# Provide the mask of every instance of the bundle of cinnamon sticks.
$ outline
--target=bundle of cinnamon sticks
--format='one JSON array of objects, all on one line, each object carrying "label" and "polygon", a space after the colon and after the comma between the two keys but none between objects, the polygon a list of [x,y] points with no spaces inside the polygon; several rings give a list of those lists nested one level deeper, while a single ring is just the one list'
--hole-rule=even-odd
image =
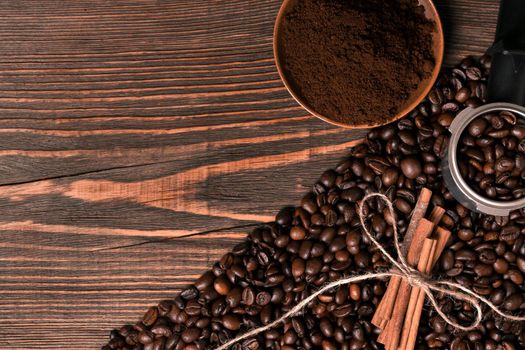
[{"label": "bundle of cinnamon sticks", "polygon": [[[388,287],[372,319],[372,323],[381,330],[378,341],[385,345],[385,350],[413,350],[416,343],[420,319],[424,304],[425,294],[419,287],[411,287],[406,280],[399,276],[395,276],[390,279]],[[432,194],[429,189],[423,188],[419,196],[415,207],[412,213],[411,218],[404,240],[402,250],[408,264],[424,274],[430,274],[446,245],[450,237],[451,232],[439,226],[445,211],[442,207],[435,207],[427,220],[426,215]]]}]

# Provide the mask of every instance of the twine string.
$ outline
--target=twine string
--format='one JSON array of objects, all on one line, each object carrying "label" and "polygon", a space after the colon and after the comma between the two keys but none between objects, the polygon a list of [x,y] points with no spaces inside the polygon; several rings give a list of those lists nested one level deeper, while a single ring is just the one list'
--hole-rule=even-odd
[{"label": "twine string", "polygon": [[[393,266],[389,271],[384,272],[370,273],[343,278],[327,284],[304,299],[283,315],[269,324],[253,329],[232,339],[218,347],[214,350],[225,350],[234,344],[246,339],[251,338],[265,331],[273,328],[299,313],[311,302],[319,296],[328,291],[339,286],[374,279],[387,279],[397,275],[406,280],[409,285],[420,288],[424,293],[439,316],[447,323],[457,329],[467,332],[477,328],[482,320],[482,303],[502,317],[514,321],[525,321],[525,316],[516,316],[508,314],[502,311],[489,300],[466,287],[458,283],[445,280],[432,280],[408,264],[402,253],[393,205],[386,195],[378,193],[372,193],[365,196],[358,207],[358,214],[363,231],[367,237]],[[364,204],[370,199],[376,197],[384,201],[394,220],[393,230],[394,240],[394,245],[398,258],[394,259],[384,246],[375,239],[365,224]],[[476,317],[469,326],[463,326],[446,315],[434,296],[434,291],[468,303],[476,310]]]}]

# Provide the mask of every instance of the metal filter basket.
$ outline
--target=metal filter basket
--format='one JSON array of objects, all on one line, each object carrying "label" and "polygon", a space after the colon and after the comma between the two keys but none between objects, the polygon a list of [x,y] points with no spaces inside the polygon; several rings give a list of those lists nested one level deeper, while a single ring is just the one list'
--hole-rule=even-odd
[{"label": "metal filter basket", "polygon": [[511,211],[525,207],[525,197],[514,201],[497,201],[484,197],[473,190],[466,182],[460,173],[457,158],[457,152],[459,140],[465,129],[473,120],[486,114],[492,112],[508,111],[513,113],[525,122],[525,108],[511,103],[493,103],[477,108],[468,108],[459,113],[452,123],[449,128],[451,135],[447,156],[443,161],[442,166],[443,177],[448,188],[456,199],[463,205],[472,210],[483,213],[496,216],[508,216]]},{"label": "metal filter basket", "polygon": [[525,198],[512,201],[499,201],[487,198],[474,191],[466,182],[460,174],[457,159],[458,143],[463,132],[471,121],[488,113],[498,111],[508,111],[513,113],[523,121],[525,120],[525,72],[525,0],[502,0],[501,3],[497,30],[493,46],[488,50],[488,54],[492,56],[491,72],[488,84],[488,100],[493,103],[476,108],[467,108],[458,114],[449,128],[451,135],[447,156],[442,162],[442,172],[446,185],[456,200],[469,209],[482,213],[497,216],[508,216],[514,210],[525,208]]}]

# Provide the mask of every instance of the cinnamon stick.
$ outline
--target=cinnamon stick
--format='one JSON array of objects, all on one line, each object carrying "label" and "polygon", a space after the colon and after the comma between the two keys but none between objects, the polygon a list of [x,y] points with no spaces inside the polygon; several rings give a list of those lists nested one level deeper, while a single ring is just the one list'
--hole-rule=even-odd
[{"label": "cinnamon stick", "polygon": [[[410,222],[404,237],[404,241],[411,242],[416,231],[418,224],[421,219],[425,217],[432,194],[432,191],[426,188],[422,188],[417,201],[415,207],[412,212]],[[408,255],[409,245],[405,244],[402,248],[403,254]]]},{"label": "cinnamon stick", "polygon": [[372,319],[372,324],[381,329],[383,329],[388,321],[391,317],[393,309],[393,306],[397,297],[399,288],[401,281],[401,277],[397,276],[391,276],[387,289]]},{"label": "cinnamon stick", "polygon": [[[402,350],[410,350],[414,349],[417,338],[417,335],[425,298],[425,293],[418,288],[413,288],[418,290],[417,296],[410,296],[418,299],[415,303],[415,308],[413,309],[411,314],[407,313],[407,317],[403,328],[403,332],[399,349]],[[435,243],[433,247],[434,250],[431,258],[427,263],[424,273],[430,274],[433,268],[437,262],[445,247],[450,237],[451,232],[438,226],[433,236]],[[418,270],[421,271],[418,265]]]},{"label": "cinnamon stick", "polygon": [[[402,279],[398,290],[397,297],[393,306],[392,316],[378,338],[378,341],[383,344],[387,345],[387,349],[397,349],[401,335],[400,332],[403,325],[404,319],[410,298],[411,287],[406,280]],[[410,247],[407,256],[407,263],[411,266],[415,266],[418,264],[419,258],[426,240],[429,237],[433,230],[433,223],[426,219],[421,219],[414,233]]]},{"label": "cinnamon stick", "polygon": [[[411,291],[409,303],[406,314],[401,334],[401,340],[398,349],[406,350],[410,335],[413,327],[419,328],[419,319],[416,320],[417,316],[417,310],[421,307],[422,310],[425,294],[419,287],[413,287]],[[427,274],[431,273],[434,258],[437,247],[437,240],[433,239],[426,239],[418,266],[418,271]],[[421,315],[419,312],[419,318]]]},{"label": "cinnamon stick", "polygon": [[[423,239],[427,237],[420,237],[416,240],[413,239],[415,232],[420,221],[425,215],[433,192],[426,188],[423,188],[420,193],[408,227],[403,242],[402,251],[407,257],[409,264],[415,265],[417,261],[410,263],[408,256],[411,251],[413,255],[417,255],[422,246]],[[395,302],[398,296],[398,293],[401,282],[401,278],[397,276],[393,276],[390,280],[386,291],[372,319],[372,324],[381,329],[384,329],[393,312]]]},{"label": "cinnamon stick", "polygon": [[436,253],[434,257],[433,264],[433,266],[435,266],[445,247],[450,238],[452,232],[441,227],[437,227],[437,228],[433,236],[437,241],[437,248]]},{"label": "cinnamon stick", "polygon": [[445,213],[445,209],[441,207],[437,206],[435,206],[432,211],[430,217],[430,221],[432,221],[434,225],[434,226],[438,226]]}]

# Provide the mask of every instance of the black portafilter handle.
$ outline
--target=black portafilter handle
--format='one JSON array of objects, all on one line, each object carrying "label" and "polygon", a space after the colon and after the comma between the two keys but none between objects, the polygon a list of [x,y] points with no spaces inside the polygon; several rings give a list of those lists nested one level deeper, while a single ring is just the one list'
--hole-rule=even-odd
[{"label": "black portafilter handle", "polygon": [[494,45],[486,52],[492,57],[491,70],[488,85],[488,98],[489,102],[506,102],[525,106],[525,0],[501,0],[497,28]]}]

